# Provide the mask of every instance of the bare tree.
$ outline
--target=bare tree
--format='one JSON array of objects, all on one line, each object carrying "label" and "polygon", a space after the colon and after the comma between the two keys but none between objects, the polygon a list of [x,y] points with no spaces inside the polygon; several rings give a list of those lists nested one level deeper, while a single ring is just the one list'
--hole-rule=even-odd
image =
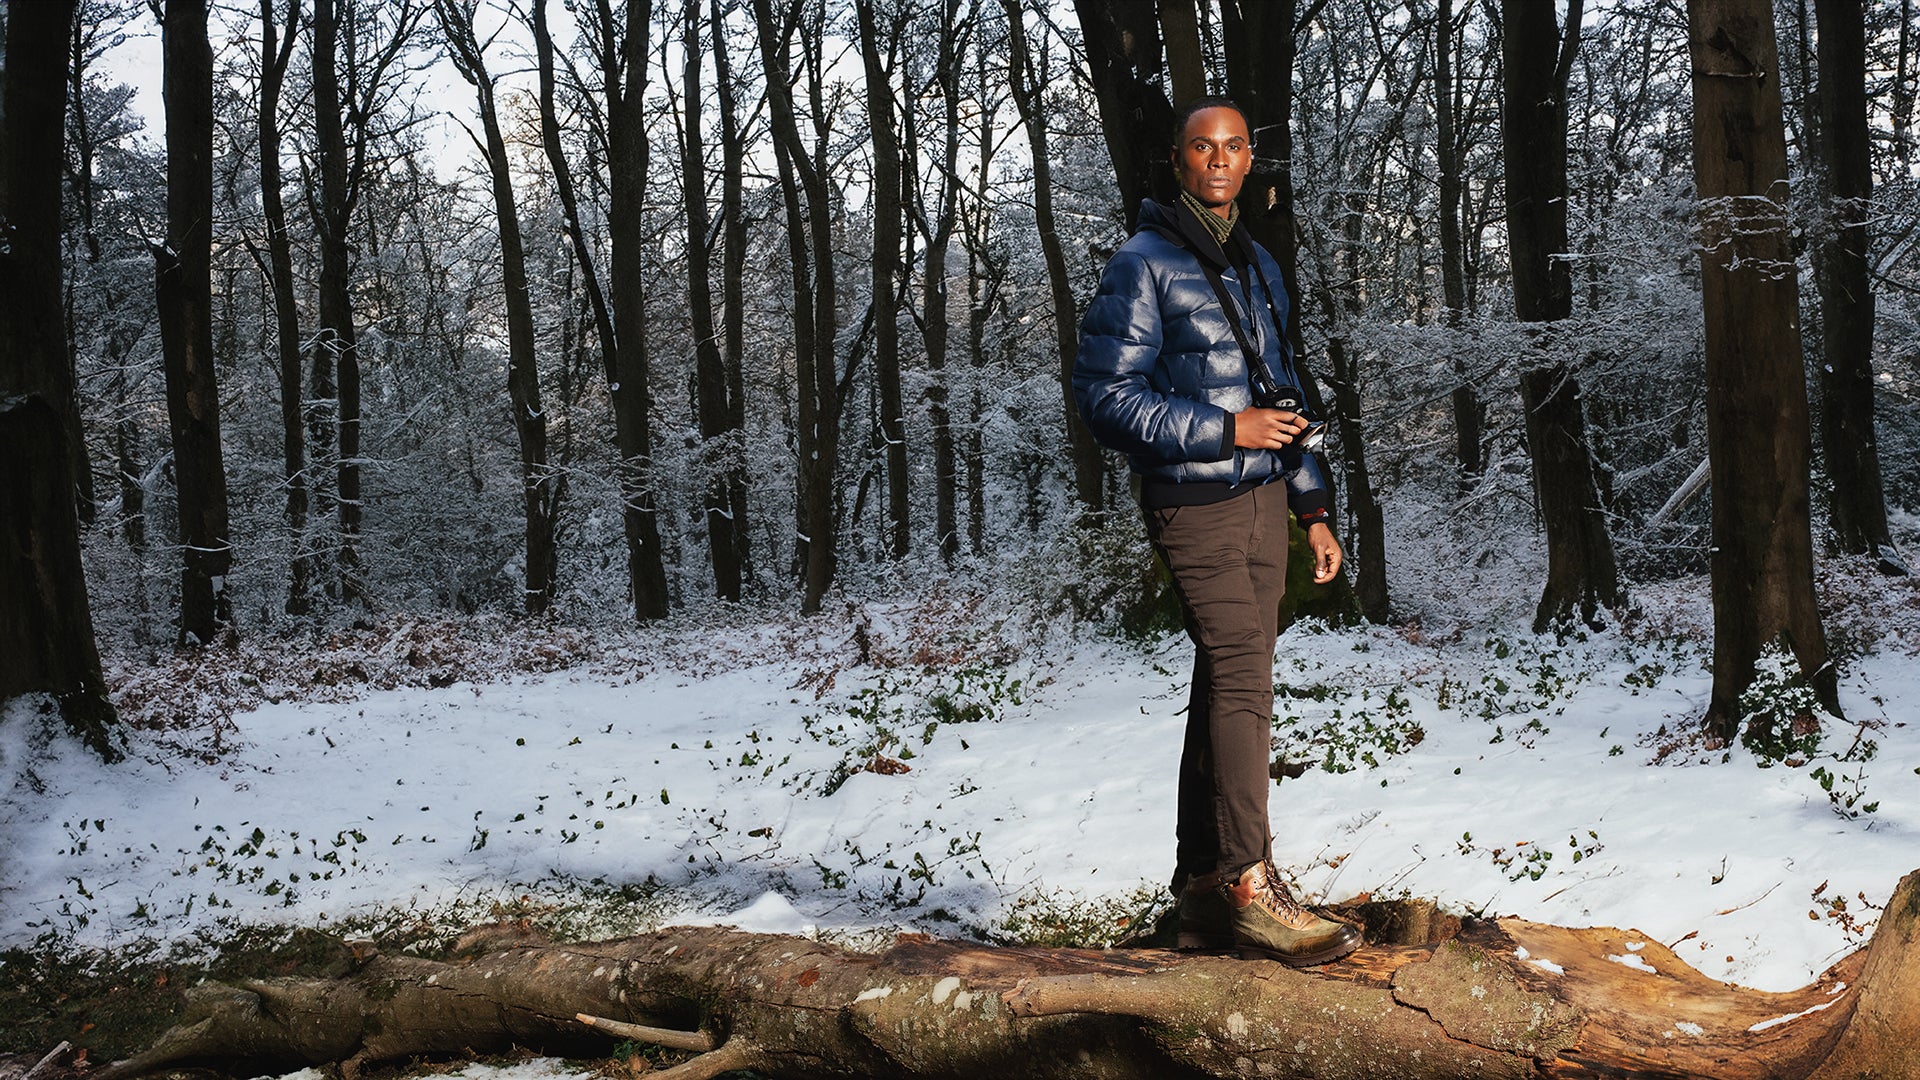
[{"label": "bare tree", "polygon": [[525,544],[523,606],[529,616],[548,611],[556,589],[558,563],[555,530],[565,492],[565,475],[549,468],[546,414],[542,406],[531,299],[517,205],[491,78],[473,24],[476,0],[435,0],[435,10],[456,70],[475,88],[484,141],[481,148],[489,171],[501,250],[501,274],[509,342],[508,386],[519,449]]},{"label": "bare tree", "polygon": [[[1461,113],[1467,104],[1466,80],[1456,77],[1454,63],[1460,31],[1470,17],[1474,0],[1466,0],[1456,17],[1453,0],[1439,0],[1435,19],[1433,83],[1442,285],[1447,326],[1458,330],[1469,308],[1462,227],[1466,161],[1474,138],[1475,125],[1461,123]],[[1456,357],[1455,366],[1458,381],[1452,393],[1456,453],[1463,492],[1475,485],[1485,468],[1484,427],[1486,408],[1468,375],[1463,357]]]},{"label": "bare tree", "polygon": [[0,72],[0,223],[6,239],[0,251],[0,355],[0,453],[9,464],[0,478],[0,518],[9,523],[0,538],[0,655],[0,701],[31,692],[51,694],[68,727],[109,761],[119,757],[108,732],[117,719],[104,685],[81,558],[69,447],[77,417],[63,391],[70,385],[62,309],[62,176],[67,41],[73,18],[72,0],[13,6],[4,26],[6,61]]},{"label": "bare tree", "polygon": [[[1071,380],[1078,344],[1078,309],[1054,212],[1052,164],[1045,97],[1046,82],[1038,76],[1026,32],[1023,0],[1000,0],[1008,26],[1009,87],[1027,135],[1031,154],[1034,190],[1034,216],[1050,285],[1056,347],[1059,360],[1058,371],[1075,491],[1084,512],[1099,513],[1106,509],[1104,457],[1074,402]],[[1126,210],[1130,223],[1137,214],[1137,201]],[[1124,199],[1129,180],[1122,174],[1122,190]],[[1120,156],[1115,158],[1116,171],[1122,171]]]},{"label": "bare tree", "polygon": [[1815,271],[1821,305],[1822,362],[1814,366],[1820,374],[1822,449],[1831,491],[1831,528],[1840,551],[1871,555],[1883,570],[1902,572],[1906,569],[1893,548],[1886,508],[1874,416],[1875,399],[1873,357],[1875,306],[1870,259],[1870,226],[1872,187],[1864,14],[1859,0],[1814,0],[1818,27],[1818,135],[1821,200],[1830,220],[1815,250]]},{"label": "bare tree", "polygon": [[722,243],[723,367],[727,393],[726,425],[740,443],[727,459],[726,482],[728,517],[743,578],[751,580],[753,573],[749,536],[744,373],[745,341],[745,297],[748,239],[744,200],[745,138],[739,116],[739,89],[733,73],[720,0],[709,0],[722,139],[720,225]]},{"label": "bare tree", "polygon": [[[857,351],[842,368],[836,351],[837,276],[834,264],[834,219],[829,189],[828,120],[824,102],[821,10],[806,11],[804,0],[791,0],[778,16],[769,0],[754,0],[753,7],[766,82],[786,219],[793,305],[798,403],[797,413],[798,487],[796,495],[797,560],[802,575],[802,613],[816,614],[836,575],[839,523],[833,487],[838,466],[846,384],[856,369]],[[789,51],[797,32],[807,70],[808,118],[814,138],[810,148],[800,129]]]},{"label": "bare tree", "polygon": [[[983,24],[975,37],[972,94],[978,105],[971,133],[973,154],[972,177],[959,208],[962,240],[967,256],[967,352],[970,370],[968,403],[973,422],[966,427],[963,456],[966,474],[968,546],[976,557],[986,551],[985,450],[982,419],[985,410],[986,330],[989,317],[999,305],[1008,270],[1006,256],[996,251],[990,178],[999,144],[994,117],[1004,103],[989,63],[988,55],[1008,37],[990,41]],[[1077,409],[1068,408],[1068,423],[1078,422]]]},{"label": "bare tree", "polygon": [[[1140,203],[1150,197],[1170,198],[1174,188],[1168,149],[1175,108],[1161,87],[1162,41],[1154,0],[1074,0],[1084,41],[1086,61],[1098,105],[1102,128],[1122,198],[1122,213],[1129,232],[1136,222]],[[1019,61],[1022,52],[1017,47],[1012,54]]]},{"label": "bare tree", "polygon": [[309,500],[306,453],[302,355],[291,245],[282,190],[279,108],[287,68],[297,37],[300,20],[300,0],[289,0],[285,38],[276,44],[278,19],[273,0],[261,0],[261,64],[257,117],[262,207],[265,221],[267,250],[263,268],[272,284],[281,407],[287,523],[292,545],[285,611],[291,615],[305,615],[311,607],[311,564],[305,548]]},{"label": "bare tree", "polygon": [[309,436],[316,447],[334,443],[338,532],[335,561],[341,598],[354,603],[368,600],[359,549],[363,520],[361,458],[361,368],[352,292],[353,261],[352,228],[374,161],[375,124],[391,100],[399,61],[427,8],[410,0],[363,6],[360,0],[315,0],[311,73],[319,176],[312,209],[321,255],[317,285],[319,322],[313,342]]},{"label": "bare tree", "polygon": [[966,35],[979,21],[979,0],[969,0],[966,16],[962,19],[960,0],[944,0],[929,12],[938,12],[937,57],[929,83],[936,89],[941,114],[932,182],[918,184],[924,196],[916,201],[916,219],[925,243],[920,324],[928,371],[932,374],[928,409],[934,449],[936,542],[943,559],[951,563],[959,552],[958,471],[948,368],[949,350],[948,253],[958,217],[958,197],[962,186],[957,167],[961,143],[960,78]]},{"label": "bare tree", "polygon": [[[743,571],[741,556],[744,522],[734,520],[729,490],[737,479],[743,432],[731,422],[730,383],[716,327],[711,275],[713,244],[703,132],[702,48],[700,42],[701,6],[699,0],[684,0],[682,15],[682,78],[679,110],[682,190],[687,218],[688,298],[694,333],[696,410],[701,433],[715,469],[704,491],[708,543],[717,596],[736,601],[742,597]],[[724,50],[722,26],[716,19],[713,30],[715,50]],[[721,94],[731,94],[731,87],[721,87]]]},{"label": "bare tree", "polygon": [[875,373],[880,395],[880,433],[885,445],[885,466],[888,501],[887,551],[894,559],[906,556],[910,545],[909,478],[898,331],[899,302],[894,284],[901,271],[902,217],[900,135],[894,119],[893,61],[901,24],[897,18],[889,23],[884,55],[882,37],[871,0],[855,0],[865,80],[867,117],[873,153],[873,190],[872,213],[873,246],[872,297]]},{"label": "bare tree", "polygon": [[226,480],[221,447],[220,402],[215,372],[211,268],[213,201],[213,57],[207,35],[207,0],[167,0],[163,23],[164,93],[166,114],[168,227],[166,243],[155,247],[157,301],[162,339],[182,553],[180,643],[207,644],[232,627],[231,601],[225,584],[232,564]]},{"label": "bare tree", "polygon": [[606,0],[595,4],[606,109],[610,203],[607,213],[611,236],[610,293],[616,343],[615,378],[612,387],[629,555],[629,574],[636,617],[643,620],[662,618],[668,613],[667,583],[652,480],[652,398],[644,288],[646,233],[644,209],[651,150],[645,126],[645,100],[652,0],[631,0],[626,9],[624,28],[618,26]]},{"label": "bare tree", "polygon": [[1809,505],[1810,422],[1799,330],[1797,274],[1786,210],[1787,173],[1779,80],[1762,76],[1777,69],[1772,6],[1765,0],[1694,0],[1688,11],[1694,90],[1694,155],[1700,219],[1713,543],[1711,569],[1715,632],[1714,679],[1705,724],[1718,739],[1731,740],[1743,715],[1739,702],[1763,649],[1776,641],[1788,646],[1828,707],[1837,711],[1837,688],[1814,595]]},{"label": "bare tree", "polygon": [[[1553,7],[1528,0],[1502,0],[1503,142],[1515,313],[1523,323],[1550,323],[1571,316],[1571,278],[1567,260],[1567,88],[1580,37],[1583,0],[1570,0],[1563,32]],[[1577,607],[1583,620],[1594,621],[1598,606],[1616,607],[1623,601],[1611,539],[1598,492],[1577,374],[1565,360],[1526,363],[1520,381],[1535,492],[1548,543],[1548,575],[1533,623],[1537,631],[1571,617]]]}]

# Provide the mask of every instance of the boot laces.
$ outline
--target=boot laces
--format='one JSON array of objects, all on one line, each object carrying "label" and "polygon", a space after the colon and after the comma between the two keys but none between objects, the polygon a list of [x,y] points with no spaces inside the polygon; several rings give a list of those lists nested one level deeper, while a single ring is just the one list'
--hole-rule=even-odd
[{"label": "boot laces", "polygon": [[1269,860],[1258,864],[1259,869],[1254,882],[1254,901],[1261,904],[1288,922],[1297,922],[1306,916],[1305,910],[1293,899],[1290,890],[1281,884],[1277,869]]}]

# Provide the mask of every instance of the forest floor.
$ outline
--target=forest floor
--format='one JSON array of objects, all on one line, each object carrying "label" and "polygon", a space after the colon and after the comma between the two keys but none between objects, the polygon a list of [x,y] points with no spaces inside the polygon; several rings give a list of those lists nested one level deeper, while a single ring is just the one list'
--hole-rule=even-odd
[{"label": "forest floor", "polygon": [[[525,918],[563,939],[615,936],[686,922],[880,943],[899,930],[1039,944],[1107,945],[1164,911],[1190,648],[1178,633],[1137,641],[999,610],[990,595],[933,589],[908,600],[851,602],[807,621],[732,608],[641,630],[498,621],[402,620],[317,641],[253,640],[160,664],[111,660],[128,758],[107,767],[22,705],[0,717],[0,1050],[35,1051],[104,987],[129,1000],[186,976],[324,965],[329,946],[311,930],[440,952],[469,924]],[[1895,881],[1920,863],[1920,584],[1867,576],[1821,581],[1847,716],[1801,726],[1799,740],[1708,749],[1694,732],[1708,692],[1711,636],[1702,580],[1638,589],[1635,615],[1565,640],[1473,625],[1289,629],[1276,655],[1278,752],[1308,768],[1274,789],[1275,859],[1312,901],[1430,897],[1455,912],[1639,929],[1711,977],[1776,991],[1800,986],[1866,940]],[[1764,676],[1755,703],[1792,715],[1803,692]],[[83,1023],[112,1027],[95,999]],[[102,1054],[123,1040],[99,1030]]]}]

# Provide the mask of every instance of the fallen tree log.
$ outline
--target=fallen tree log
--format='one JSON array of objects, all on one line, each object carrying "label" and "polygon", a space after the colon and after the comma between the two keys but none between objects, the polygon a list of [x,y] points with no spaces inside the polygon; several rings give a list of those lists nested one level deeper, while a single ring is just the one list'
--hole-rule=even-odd
[{"label": "fallen tree log", "polygon": [[988,1076],[1117,1080],[1213,1077],[1634,1077],[1765,1078],[1920,1077],[1920,982],[1909,974],[1920,959],[1920,870],[1900,882],[1869,944],[1799,991],[1773,994],[1716,982],[1691,969],[1669,949],[1631,930],[1563,928],[1510,919],[1471,923],[1443,944],[1368,947],[1350,961],[1316,970],[1155,950],[1082,951],[984,947],[906,937],[882,955],[858,954],[812,940],[680,927],[639,937],[571,946],[505,941],[467,961],[443,962],[360,949],[344,974],[329,979],[268,979],[198,989],[180,1023],[146,1052],[94,1072],[96,1080],[122,1080],[189,1062],[261,1069],[339,1062],[349,1080],[365,1065],[399,1058],[497,1051],[516,1045],[603,1055],[616,1039],[641,1038],[694,1050],[699,1056],[657,1074],[664,1080],[695,1080],[745,1068],[770,1077],[974,1078]]}]

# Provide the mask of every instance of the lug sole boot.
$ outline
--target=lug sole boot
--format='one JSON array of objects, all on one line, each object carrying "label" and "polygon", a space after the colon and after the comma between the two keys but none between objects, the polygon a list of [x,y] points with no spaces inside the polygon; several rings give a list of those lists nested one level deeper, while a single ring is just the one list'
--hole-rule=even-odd
[{"label": "lug sole boot", "polygon": [[1237,882],[1220,884],[1216,889],[1230,909],[1233,946],[1242,959],[1271,959],[1291,967],[1306,967],[1331,962],[1354,952],[1363,940],[1358,928],[1321,917],[1298,904],[1269,864],[1263,863],[1250,867]]}]

